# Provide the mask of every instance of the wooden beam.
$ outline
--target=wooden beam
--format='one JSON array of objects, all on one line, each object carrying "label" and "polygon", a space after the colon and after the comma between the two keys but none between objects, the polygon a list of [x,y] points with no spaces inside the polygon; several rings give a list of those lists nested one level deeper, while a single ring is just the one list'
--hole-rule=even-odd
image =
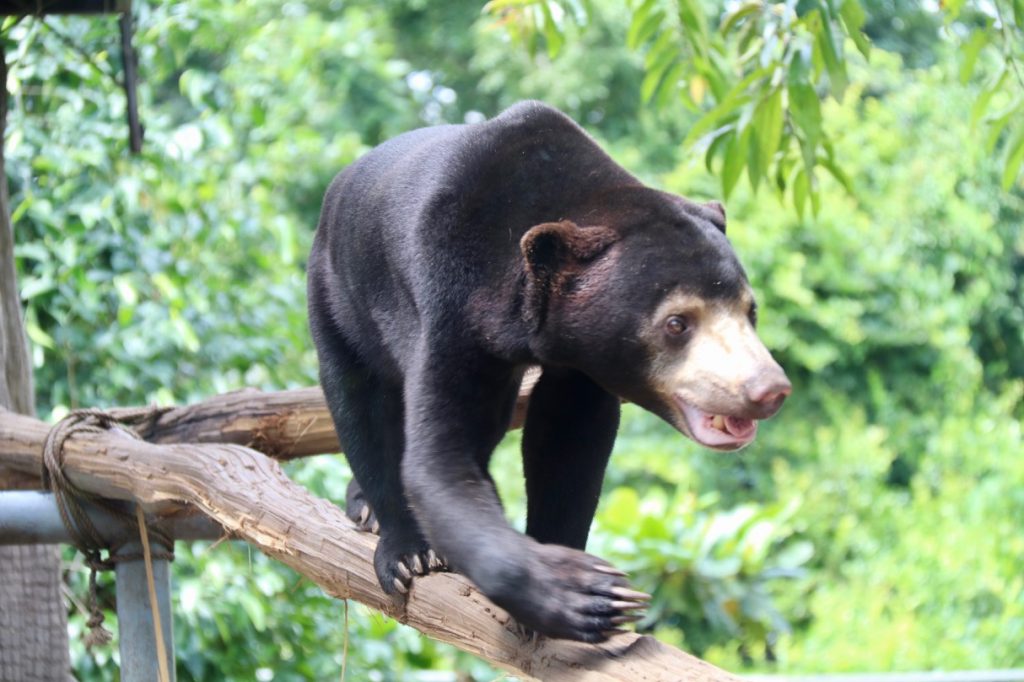
[{"label": "wooden beam", "polygon": [[[358,531],[339,508],[289,480],[276,461],[252,449],[232,444],[151,444],[112,430],[100,433],[78,432],[64,443],[65,472],[76,486],[107,498],[134,499],[148,506],[166,501],[184,503],[221,524],[225,529],[317,583],[326,593],[340,599],[354,599],[414,627],[434,639],[447,642],[515,674],[555,682],[566,680],[604,682],[619,680],[735,682],[734,677],[690,655],[645,636],[621,634],[600,645],[526,637],[506,613],[489,602],[466,578],[452,574],[438,574],[415,579],[408,599],[392,599],[379,589],[372,562],[377,537]],[[47,426],[38,420],[4,411],[0,412],[0,461],[17,468],[39,468]]]},{"label": "wooden beam", "polygon": [[[250,447],[280,460],[288,460],[304,456],[340,452],[340,447],[321,388],[316,387],[274,392],[246,390],[216,396],[193,405],[171,408],[141,435],[147,440],[158,443],[190,442],[195,443],[233,443]],[[532,389],[540,376],[540,369],[533,368],[525,375],[509,430],[521,427]]]},{"label": "wooden beam", "polygon": [[1,0],[0,5],[0,15],[7,16],[42,16],[52,14],[83,14],[122,13],[130,11],[131,0]]}]

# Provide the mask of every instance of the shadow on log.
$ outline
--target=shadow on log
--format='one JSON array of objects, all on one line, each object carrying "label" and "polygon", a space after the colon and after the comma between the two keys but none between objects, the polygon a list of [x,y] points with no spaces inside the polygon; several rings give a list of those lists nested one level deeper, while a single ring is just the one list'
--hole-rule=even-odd
[{"label": "shadow on log", "polygon": [[[545,680],[643,680],[728,682],[734,677],[690,655],[646,637],[630,633],[616,636],[600,646],[524,636],[514,622],[460,575],[440,574],[417,578],[407,599],[393,599],[379,590],[372,560],[376,537],[358,531],[337,506],[315,496],[289,479],[276,461],[248,447],[227,443],[185,444],[157,444],[140,441],[114,430],[101,433],[76,433],[64,445],[65,470],[72,482],[82,489],[108,498],[137,500],[150,510],[185,509],[205,514],[222,525],[232,536],[244,540],[318,584],[326,593],[341,599],[354,599],[415,628],[437,640],[447,642],[518,675]],[[0,463],[28,473],[38,472],[48,426],[39,420],[0,410]],[[217,429],[186,426],[191,420],[175,418],[167,421],[196,439],[210,440]],[[275,397],[282,395],[244,392],[216,399]],[[304,436],[291,440],[295,452],[308,450]],[[169,437],[158,424],[157,437]],[[326,438],[318,435],[316,441],[326,448]],[[228,431],[238,437],[245,429]]]}]

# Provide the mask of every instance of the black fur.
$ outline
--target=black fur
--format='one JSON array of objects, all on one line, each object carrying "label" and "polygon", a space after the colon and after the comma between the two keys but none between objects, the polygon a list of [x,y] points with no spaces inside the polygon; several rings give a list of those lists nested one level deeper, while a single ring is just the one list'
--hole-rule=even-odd
[{"label": "black fur", "polygon": [[[698,204],[645,187],[615,163],[573,121],[546,105],[525,101],[486,123],[418,129],[381,145],[342,172],[328,188],[309,266],[309,314],[321,365],[321,380],[343,447],[362,491],[353,516],[368,502],[381,530],[375,568],[386,592],[405,591],[413,564],[428,562],[430,546],[524,625],[549,635],[591,641],[601,640],[640,605],[613,568],[583,552],[618,422],[620,396],[648,405],[649,350],[636,334],[666,292],[680,287],[709,298],[735,296],[746,280],[724,236],[724,213],[719,206]],[[488,458],[506,430],[524,369],[534,363],[546,368],[529,406],[523,444],[529,508],[526,537],[508,526],[487,470]]]}]

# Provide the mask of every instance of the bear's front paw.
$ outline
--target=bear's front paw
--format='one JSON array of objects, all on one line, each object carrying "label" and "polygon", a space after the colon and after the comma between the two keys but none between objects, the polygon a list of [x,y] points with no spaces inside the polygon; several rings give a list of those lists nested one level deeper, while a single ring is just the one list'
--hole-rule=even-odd
[{"label": "bear's front paw", "polygon": [[622,630],[621,625],[639,620],[650,599],[650,595],[630,589],[624,573],[603,560],[581,551],[558,545],[536,545],[529,558],[527,584],[520,586],[518,592],[502,598],[500,604],[521,624],[546,636],[590,642],[600,642]]},{"label": "bear's front paw", "polygon": [[383,533],[375,552],[374,561],[376,573],[382,589],[388,594],[407,594],[414,576],[421,576],[433,572],[443,572],[448,570],[448,565],[445,559],[436,554],[422,537],[406,537],[399,534],[391,534]]}]

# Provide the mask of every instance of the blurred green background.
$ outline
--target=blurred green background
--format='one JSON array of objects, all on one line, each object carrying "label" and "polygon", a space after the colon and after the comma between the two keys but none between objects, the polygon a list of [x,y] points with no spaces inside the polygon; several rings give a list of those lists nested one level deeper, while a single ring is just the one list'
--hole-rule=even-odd
[{"label": "blurred green background", "polygon": [[[846,45],[848,87],[821,102],[820,125],[839,173],[819,173],[808,186],[818,210],[795,210],[791,189],[756,187],[757,159],[747,158],[749,182],[729,185],[729,235],[760,298],[761,335],[794,381],[794,395],[753,446],[736,455],[705,452],[643,411],[628,406],[589,549],[631,572],[638,587],[656,595],[650,616],[638,628],[730,669],[789,672],[880,671],[1024,666],[1024,293],[1024,190],[1016,174],[1005,183],[1013,139],[980,121],[979,98],[996,114],[1013,110],[1012,53],[977,49],[965,74],[962,27],[928,4],[869,0],[864,29],[877,47],[866,61]],[[21,289],[33,351],[40,414],[54,418],[75,407],[187,402],[245,386],[274,389],[314,384],[317,366],[305,321],[304,266],[324,189],[335,173],[381,140],[420,125],[480,120],[525,97],[540,98],[566,111],[593,133],[619,162],[652,185],[700,199],[721,197],[723,168],[681,143],[702,115],[694,81],[677,97],[642,92],[650,66],[627,34],[642,3],[590,2],[585,21],[562,22],[531,50],[531,31],[468,0],[290,1],[135,3],[145,144],[141,157],[128,155],[115,18],[54,18],[6,23],[3,30],[11,95],[6,149]],[[314,585],[238,543],[180,545],[174,568],[175,629],[180,680],[338,680],[347,643],[347,680],[495,679],[499,672],[360,606],[326,599]],[[349,471],[339,455],[289,465],[289,474],[318,493],[341,503]],[[523,495],[515,432],[497,452],[494,468],[510,518],[522,527]],[[80,680],[117,680],[115,650],[81,648],[82,615],[71,609],[74,668]],[[83,595],[86,573],[69,549],[68,582]],[[738,4],[707,2],[712,18]],[[975,25],[994,32],[1008,28],[974,18]]]}]

